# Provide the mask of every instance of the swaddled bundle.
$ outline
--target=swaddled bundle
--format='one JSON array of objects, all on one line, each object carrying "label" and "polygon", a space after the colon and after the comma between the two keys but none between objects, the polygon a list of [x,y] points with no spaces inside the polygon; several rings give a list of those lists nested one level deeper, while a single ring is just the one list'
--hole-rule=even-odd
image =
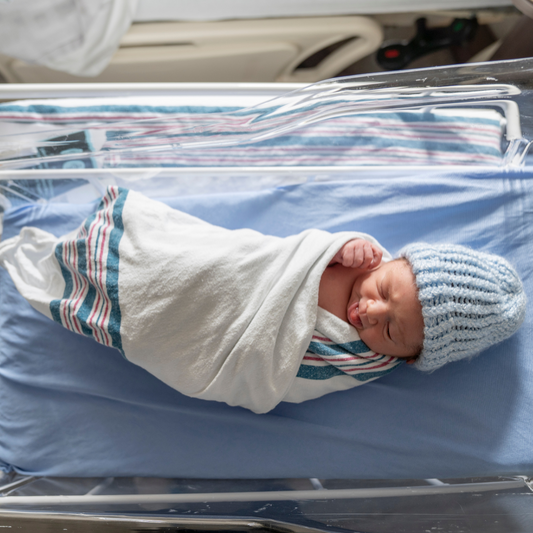
[{"label": "swaddled bundle", "polygon": [[73,331],[92,337],[99,342],[119,349],[128,360],[141,366],[172,387],[189,396],[239,405],[260,413],[269,411],[284,398],[296,377],[301,362],[310,342],[316,322],[319,283],[323,272],[334,255],[344,243],[363,234],[349,232],[332,234],[318,230],[308,230],[298,235],[283,238],[268,236],[246,229],[232,231],[212,225],[131,191],[110,187],[95,213],[77,231],[59,239],[37,228],[25,228],[19,236],[0,244],[0,262],[9,272],[21,294],[38,310]]}]

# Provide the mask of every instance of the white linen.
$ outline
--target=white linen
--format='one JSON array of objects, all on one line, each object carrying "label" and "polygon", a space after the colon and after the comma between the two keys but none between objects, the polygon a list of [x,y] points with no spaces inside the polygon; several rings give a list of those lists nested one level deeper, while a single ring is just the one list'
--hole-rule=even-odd
[{"label": "white linen", "polygon": [[212,225],[132,191],[110,187],[96,214],[85,222],[78,230],[60,240],[36,228],[25,228],[20,235],[0,244],[0,265],[7,269],[19,291],[33,307],[72,330],[92,337],[104,344],[120,349],[127,359],[144,368],[172,387],[189,396],[246,407],[257,413],[266,413],[282,401],[295,378],[312,336],[317,316],[318,289],[322,273],[341,246],[350,239],[362,237],[378,244],[372,237],[356,232],[331,233],[313,229],[285,238],[263,235],[250,229],[230,230]]},{"label": "white linen", "polygon": [[[347,390],[375,380],[391,372],[402,364],[404,360],[394,357],[378,354],[369,349],[361,342],[358,332],[353,326],[330,313],[326,310],[318,307],[316,325],[310,346],[304,357],[297,375],[283,401],[293,403],[298,403],[317,398],[329,393]],[[384,249],[384,261],[390,260],[390,254]],[[331,372],[333,366],[338,372]]]},{"label": "white linen", "polygon": [[0,52],[5,55],[79,76],[96,76],[107,66],[118,46],[122,35],[128,30],[137,7],[138,0],[18,0],[12,3],[0,4]]}]

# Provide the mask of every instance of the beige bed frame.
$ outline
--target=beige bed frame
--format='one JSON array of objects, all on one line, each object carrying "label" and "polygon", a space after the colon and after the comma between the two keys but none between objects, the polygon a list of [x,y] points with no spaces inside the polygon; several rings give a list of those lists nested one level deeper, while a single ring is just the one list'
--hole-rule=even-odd
[{"label": "beige bed frame", "polygon": [[[359,59],[377,50],[383,39],[382,25],[370,17],[340,16],[203,22],[166,22],[133,24],[122,40],[119,48],[108,67],[98,77],[86,78],[72,75],[0,55],[0,74],[10,83],[130,82],[182,82],[186,81],[209,82],[312,82],[331,77]],[[323,57],[315,57],[309,61],[316,53],[322,51]],[[323,53],[329,47],[330,54]]]}]

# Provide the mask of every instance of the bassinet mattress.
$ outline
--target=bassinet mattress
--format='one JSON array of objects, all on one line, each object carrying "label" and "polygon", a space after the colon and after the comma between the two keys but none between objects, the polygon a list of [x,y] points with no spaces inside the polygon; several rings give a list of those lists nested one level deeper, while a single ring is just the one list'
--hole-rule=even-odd
[{"label": "bassinet mattress", "polygon": [[[0,136],[44,129],[54,132],[54,128],[76,125],[80,128],[76,143],[65,147],[43,146],[34,155],[44,156],[61,153],[62,149],[83,152],[106,149],[111,155],[108,166],[134,167],[305,166],[418,165],[432,164],[461,165],[499,165],[502,159],[501,144],[504,121],[501,113],[491,109],[443,109],[432,112],[416,111],[382,112],[349,115],[313,123],[252,144],[179,150],[168,152],[139,152],[127,159],[115,157],[115,150],[131,147],[124,139],[135,127],[135,121],[173,117],[171,121],[160,123],[161,143],[175,142],[175,137],[163,133],[171,128],[177,131],[178,140],[186,138],[191,127],[204,128],[217,119],[218,113],[234,113],[233,122],[244,123],[257,113],[251,106],[257,103],[257,98],[218,97],[191,99],[185,105],[183,98],[170,96],[48,100],[9,103],[0,105]],[[78,168],[98,166],[97,160],[89,159],[66,162],[39,163],[38,168]],[[312,101],[308,108],[283,111],[274,124],[300,120],[313,111]],[[103,133],[84,130],[87,124],[105,124],[108,129]],[[269,126],[263,126],[263,119],[254,124],[255,131],[267,131]],[[267,109],[271,114],[279,106],[274,99]]]},{"label": "bassinet mattress", "polygon": [[[245,409],[185,397],[122,358],[119,352],[69,332],[33,311],[18,294],[3,269],[0,274],[0,458],[5,466],[27,474],[65,476],[137,476],[239,478],[310,477],[329,478],[411,478],[484,476],[526,473],[533,471],[533,360],[531,353],[533,322],[530,310],[518,335],[472,360],[453,363],[427,376],[405,365],[393,374],[359,388],[299,404],[282,403],[269,414],[256,415]],[[168,204],[227,228],[251,227],[264,233],[285,236],[313,227],[332,231],[357,230],[373,234],[393,253],[406,243],[418,240],[467,244],[506,256],[522,275],[530,302],[533,297],[532,255],[533,229],[533,171],[450,173],[435,170],[401,175],[358,172],[356,181],[312,182],[251,192],[167,198]],[[59,235],[74,228],[96,206],[48,203],[18,208],[6,213],[4,238],[14,235],[25,225],[36,225]]]}]

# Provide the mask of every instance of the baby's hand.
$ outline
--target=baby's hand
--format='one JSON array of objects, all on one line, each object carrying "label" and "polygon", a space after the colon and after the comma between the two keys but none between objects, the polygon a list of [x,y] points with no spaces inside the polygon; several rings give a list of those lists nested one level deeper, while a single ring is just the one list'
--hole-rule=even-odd
[{"label": "baby's hand", "polygon": [[382,257],[382,252],[380,248],[370,242],[363,239],[356,239],[346,243],[337,253],[329,264],[339,263],[346,267],[356,268],[364,270],[370,270],[377,267],[381,263]]}]

